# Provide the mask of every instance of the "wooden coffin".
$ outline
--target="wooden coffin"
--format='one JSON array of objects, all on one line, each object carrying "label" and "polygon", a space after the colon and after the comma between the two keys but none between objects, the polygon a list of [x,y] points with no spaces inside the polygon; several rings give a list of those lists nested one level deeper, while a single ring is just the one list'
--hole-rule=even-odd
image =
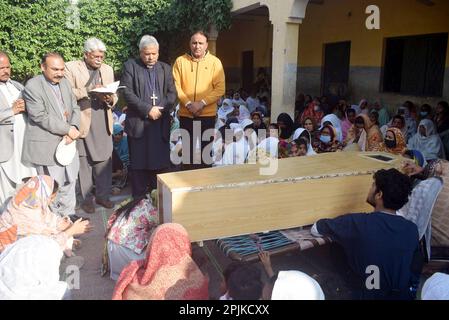
[{"label": "wooden coffin", "polygon": [[[279,160],[276,174],[268,176],[260,174],[261,165],[251,164],[180,172],[158,175],[159,209],[161,222],[175,222],[183,225],[188,231],[192,241],[200,241],[260,232],[291,228],[310,225],[322,218],[333,218],[347,213],[368,212],[373,209],[366,202],[367,195],[373,181],[371,176],[379,169],[400,168],[402,158],[396,157],[390,154],[376,153],[340,152],[315,156],[285,159]],[[372,155],[383,155],[391,160],[385,161],[371,158]]]}]

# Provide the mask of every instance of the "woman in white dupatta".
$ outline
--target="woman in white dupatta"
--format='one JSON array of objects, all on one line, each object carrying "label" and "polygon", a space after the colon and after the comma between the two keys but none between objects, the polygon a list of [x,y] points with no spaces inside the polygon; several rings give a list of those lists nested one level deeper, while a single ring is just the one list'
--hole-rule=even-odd
[{"label": "woman in white dupatta", "polygon": [[257,147],[258,139],[257,133],[254,129],[254,125],[253,121],[249,119],[246,119],[240,124],[242,129],[244,130],[245,137],[248,144],[249,150],[250,151]]},{"label": "woman in white dupatta", "polygon": [[21,239],[14,243],[6,247],[5,251],[0,256],[0,300],[62,300],[68,288],[66,282],[60,281],[59,269],[63,251],[56,241],[49,237],[38,235],[32,235]]},{"label": "woman in white dupatta", "polygon": [[249,146],[247,141],[243,130],[239,124],[232,123],[230,126],[234,133],[235,141],[231,143],[225,147],[225,151],[223,157],[223,165],[233,165],[244,164],[248,154],[249,150]]},{"label": "woman in white dupatta", "polygon": [[271,160],[278,159],[279,153],[279,138],[275,136],[270,136],[260,142],[257,147],[252,150],[248,155],[247,163],[254,164],[259,163],[263,165],[267,164]]},{"label": "woman in white dupatta", "polygon": [[315,279],[303,272],[295,270],[291,270],[287,271],[280,271],[278,274],[274,283],[271,295],[271,300],[325,300],[325,295],[320,285]]},{"label": "woman in white dupatta", "polygon": [[248,109],[245,105],[240,105],[239,108],[239,113],[238,120],[241,125],[246,119],[251,119],[251,114]]},{"label": "woman in white dupatta", "polygon": [[322,127],[323,128],[327,121],[336,131],[337,135],[337,141],[342,142],[343,142],[342,123],[340,119],[334,114],[327,114],[321,121],[321,126],[320,131]]},{"label": "woman in white dupatta", "polygon": [[359,114],[363,113],[367,115],[368,115],[368,102],[366,99],[362,99],[359,103],[358,105],[353,105],[350,107],[356,111],[356,115],[361,115]]},{"label": "woman in white dupatta", "polygon": [[224,99],[221,106],[217,111],[217,118],[215,127],[217,130],[224,126],[226,123],[228,117],[234,110],[233,104],[231,99]]},{"label": "woman in white dupatta", "polygon": [[402,115],[405,119],[406,133],[405,138],[406,136],[406,141],[408,141],[416,134],[417,128],[417,124],[416,120],[412,117],[411,112],[411,111],[414,107],[413,103],[409,101],[406,101],[403,105],[398,108],[398,115]]},{"label": "woman in white dupatta", "polygon": [[440,137],[437,133],[435,124],[431,120],[423,119],[419,124],[417,132],[409,141],[407,147],[411,150],[417,150],[421,152],[424,156],[426,161],[437,160],[438,158],[443,159],[445,158],[444,146],[443,145]]},{"label": "woman in white dupatta", "polygon": [[449,275],[441,272],[437,272],[430,277],[424,284],[422,289],[421,296],[422,300],[449,300]]}]

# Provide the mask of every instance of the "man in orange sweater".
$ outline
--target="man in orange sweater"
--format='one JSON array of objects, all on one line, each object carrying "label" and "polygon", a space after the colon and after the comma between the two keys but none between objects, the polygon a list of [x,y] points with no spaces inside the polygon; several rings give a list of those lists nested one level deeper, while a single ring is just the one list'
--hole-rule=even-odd
[{"label": "man in orange sweater", "polygon": [[[217,101],[225,94],[225,75],[221,61],[216,57],[207,51],[208,45],[208,37],[204,32],[198,31],[191,36],[190,45],[191,53],[183,55],[177,58],[173,67],[173,75],[180,103],[180,108],[179,112],[180,120],[180,128],[186,130],[189,134],[189,143],[183,142],[183,170],[190,170],[203,168],[211,166],[213,162],[210,152],[212,148],[205,149],[213,140],[213,131],[215,124],[217,109]],[[195,161],[193,156],[199,142],[201,146],[201,161]],[[207,129],[210,134],[202,135]],[[191,147],[187,150],[187,145]]]}]

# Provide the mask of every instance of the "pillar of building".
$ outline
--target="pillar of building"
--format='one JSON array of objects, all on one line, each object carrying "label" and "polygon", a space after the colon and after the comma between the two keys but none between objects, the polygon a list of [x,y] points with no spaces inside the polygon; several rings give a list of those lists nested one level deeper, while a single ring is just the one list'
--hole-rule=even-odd
[{"label": "pillar of building", "polygon": [[273,47],[272,68],[271,97],[271,121],[274,122],[278,115],[282,113],[288,113],[293,117],[294,115],[296,92],[298,48],[299,24],[282,21],[273,21]]},{"label": "pillar of building", "polygon": [[298,62],[299,26],[305,16],[306,10],[309,0],[284,0],[281,2],[277,0],[234,0],[232,12],[236,14],[247,12],[261,6],[268,7],[270,20],[273,25],[273,44],[271,94],[271,121],[275,121],[278,115],[284,112],[294,116]]},{"label": "pillar of building", "polygon": [[211,54],[216,55],[216,45],[218,37],[218,31],[215,26],[216,25],[212,25],[209,29],[208,34],[209,39],[208,42],[208,49]]}]

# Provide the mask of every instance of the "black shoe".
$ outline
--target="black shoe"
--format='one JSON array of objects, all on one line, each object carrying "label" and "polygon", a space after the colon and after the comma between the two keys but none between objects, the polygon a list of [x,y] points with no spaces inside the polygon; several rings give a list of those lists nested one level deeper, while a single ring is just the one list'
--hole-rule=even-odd
[{"label": "black shoe", "polygon": [[97,204],[101,205],[103,207],[108,209],[112,209],[114,207],[114,203],[111,201],[106,199],[96,198],[96,200],[95,200]]},{"label": "black shoe", "polygon": [[91,214],[95,213],[95,207],[93,203],[91,202],[83,202],[80,207],[86,213]]}]

